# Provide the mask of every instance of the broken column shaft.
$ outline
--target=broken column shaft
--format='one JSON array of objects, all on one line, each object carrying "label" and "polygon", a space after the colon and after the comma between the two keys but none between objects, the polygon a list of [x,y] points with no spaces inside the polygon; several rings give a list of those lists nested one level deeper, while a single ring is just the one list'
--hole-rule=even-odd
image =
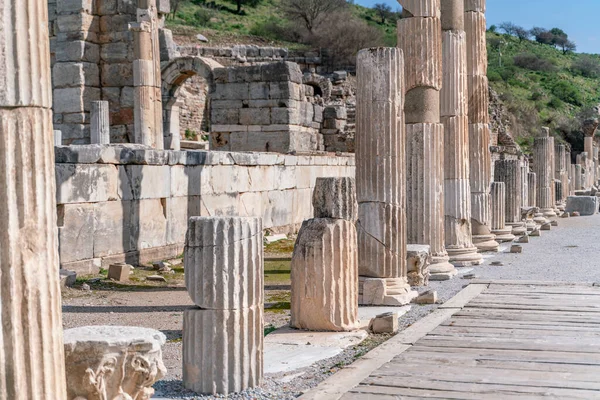
[{"label": "broken column shaft", "polygon": [[108,101],[91,101],[90,126],[90,144],[110,144],[109,102]]},{"label": "broken column shaft", "polygon": [[534,139],[533,153],[534,161],[534,172],[536,173],[537,185],[536,194],[537,206],[545,217],[556,217],[554,209],[555,205],[554,196],[554,175],[553,171],[554,155],[554,138],[549,136],[549,128],[542,128],[542,135]]},{"label": "broken column shaft", "polygon": [[466,35],[464,31],[464,0],[448,0],[441,3],[442,45],[443,73],[440,110],[441,120],[444,126],[444,197],[445,219],[445,245],[451,263],[456,266],[470,266],[482,264],[483,259],[472,242],[470,185],[469,180],[469,161],[467,89],[466,60]]},{"label": "broken column shaft", "polygon": [[0,0],[0,107],[0,156],[1,162],[0,195],[2,199],[0,249],[0,302],[2,309],[0,337],[0,399],[21,400],[66,400],[66,386],[61,309],[55,192],[54,137],[52,118],[52,90],[50,76],[50,54],[48,34],[48,2],[44,0],[17,1],[13,0]]},{"label": "broken column shaft", "polygon": [[515,237],[512,233],[512,227],[507,227],[505,222],[506,214],[505,212],[506,208],[506,201],[505,182],[493,182],[491,186],[491,195],[492,199],[491,203],[492,219],[492,231],[496,236],[496,240],[503,242],[513,241]]},{"label": "broken column shaft", "polygon": [[480,251],[498,251],[498,245],[491,232],[490,195],[491,175],[490,130],[489,125],[487,64],[485,0],[474,1],[470,0],[465,0],[465,29],[467,37],[467,68],[469,120],[469,150],[470,172],[471,204],[472,209],[471,216],[474,243]]},{"label": "broken column shaft", "polygon": [[430,267],[431,280],[449,279],[457,274],[455,267],[448,262],[449,258],[445,248],[444,215],[444,127],[440,122],[440,91],[442,84],[440,1],[430,0],[400,0],[405,18],[398,20],[398,46],[404,53],[406,68],[406,96],[405,103],[406,137],[407,205],[407,233],[408,243],[431,245],[432,263]]},{"label": "broken column shaft", "polygon": [[513,234],[519,236],[525,234],[527,230],[522,220],[521,210],[522,206],[522,181],[521,160],[502,160],[496,161],[494,170],[495,172],[494,180],[497,182],[504,182],[506,191],[505,204],[505,221],[507,226],[511,226]]},{"label": "broken column shaft", "polygon": [[416,293],[411,291],[407,281],[406,248],[406,191],[404,103],[404,64],[401,50],[394,48],[373,48],[359,51],[357,59],[357,87],[356,178],[358,209],[357,233],[358,237],[358,265],[360,278],[359,293],[371,292],[370,288],[378,284],[381,296],[359,296],[360,303],[398,305],[409,303]]}]

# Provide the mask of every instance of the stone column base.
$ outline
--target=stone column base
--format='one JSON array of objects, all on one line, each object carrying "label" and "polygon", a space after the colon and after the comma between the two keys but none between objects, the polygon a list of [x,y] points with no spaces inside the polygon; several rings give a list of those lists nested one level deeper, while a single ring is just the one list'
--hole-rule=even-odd
[{"label": "stone column base", "polygon": [[498,252],[499,246],[498,242],[495,241],[495,235],[491,234],[486,235],[475,235],[472,237],[473,243],[477,248],[479,252]]},{"label": "stone column base", "polygon": [[483,263],[483,257],[477,251],[477,247],[473,247],[469,248],[459,248],[455,249],[451,248],[446,248],[449,258],[449,262],[456,267],[467,267],[479,265]]},{"label": "stone column base", "polygon": [[449,261],[448,256],[432,256],[432,263],[430,266],[430,281],[437,281],[450,280],[459,273],[454,266]]},{"label": "stone column base", "polygon": [[358,303],[362,305],[375,305],[402,306],[410,303],[410,301],[418,296],[418,292],[412,291],[405,278],[376,278],[359,276],[359,290]]},{"label": "stone column base", "polygon": [[512,228],[510,227],[503,228],[505,229],[492,230],[492,234],[496,235],[496,241],[499,242],[512,242],[516,237],[512,233]]},{"label": "stone column base", "polygon": [[526,223],[526,227],[528,232],[531,232],[538,229],[538,224],[533,220],[527,220]]},{"label": "stone column base", "polygon": [[506,223],[506,227],[511,227],[511,233],[516,236],[519,237],[524,235],[527,234],[527,228],[525,222],[518,222],[516,223]]},{"label": "stone column base", "polygon": [[545,217],[543,213],[536,213],[534,218],[533,221],[538,225],[542,225],[550,221]]},{"label": "stone column base", "polygon": [[549,218],[557,217],[557,215],[554,209],[550,208],[544,208],[546,209],[541,209],[541,211],[544,217]]}]

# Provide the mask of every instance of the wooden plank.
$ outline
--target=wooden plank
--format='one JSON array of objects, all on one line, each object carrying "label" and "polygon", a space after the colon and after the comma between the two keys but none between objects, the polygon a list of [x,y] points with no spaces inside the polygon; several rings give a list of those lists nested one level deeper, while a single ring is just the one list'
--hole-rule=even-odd
[{"label": "wooden plank", "polygon": [[[398,399],[398,395],[402,398],[419,398],[450,399],[455,400],[459,399],[474,400],[482,400],[482,393],[474,393],[448,390],[420,389],[380,386],[371,386],[361,385],[351,390],[348,394],[343,397],[344,400],[355,400],[375,399],[379,400]],[[512,393],[507,392],[499,393],[490,391],[485,394],[485,400],[524,400],[523,394],[514,392]]]},{"label": "wooden plank", "polygon": [[513,304],[560,304],[562,303],[571,305],[572,304],[579,304],[592,307],[600,305],[600,296],[574,295],[569,296],[558,294],[547,294],[543,295],[529,294],[522,295],[506,294],[489,294],[482,294],[475,299],[473,299],[473,302],[507,302]]},{"label": "wooden plank", "polygon": [[542,334],[546,331],[589,332],[596,332],[600,333],[600,324],[590,324],[580,323],[562,322],[560,326],[556,322],[548,321],[534,321],[494,319],[484,319],[461,317],[455,317],[447,321],[443,322],[440,326],[466,327],[471,327],[475,328],[479,327],[490,328],[513,329],[524,329],[539,330]]},{"label": "wooden plank", "polygon": [[464,289],[451,299],[438,307],[441,309],[454,308],[460,308],[464,307],[467,303],[482,293],[487,288],[488,284],[471,284]]},{"label": "wooden plank", "polygon": [[523,280],[493,280],[479,279],[475,279],[470,282],[473,284],[481,284],[496,285],[500,286],[504,285],[513,286],[554,286],[579,287],[588,288],[593,287],[594,283],[582,282],[571,282],[549,281]]},{"label": "wooden plank", "polygon": [[362,383],[391,386],[395,385],[391,382],[402,381],[410,382],[412,378],[416,378],[426,376],[436,380],[441,380],[451,382],[474,383],[488,383],[502,385],[530,386],[544,388],[553,388],[576,389],[594,391],[600,396],[600,382],[596,376],[591,379],[581,380],[578,374],[572,373],[541,371],[527,371],[478,367],[456,366],[421,364],[414,363],[408,364],[402,364],[388,363],[373,373]]},{"label": "wooden plank", "polygon": [[497,384],[486,382],[462,382],[459,380],[451,380],[435,377],[426,376],[424,373],[422,376],[413,376],[409,379],[405,379],[394,377],[388,377],[368,378],[360,387],[368,385],[418,389],[433,390],[458,391],[468,393],[478,393],[482,395],[481,398],[485,400],[487,393],[497,394],[506,393],[515,394],[519,393],[530,396],[543,397],[547,398],[553,396],[557,399],[585,399],[598,398],[600,394],[596,391],[578,389],[550,388],[522,385]]},{"label": "wooden plank", "polygon": [[584,306],[552,305],[544,306],[546,305],[517,305],[498,303],[489,303],[471,302],[464,308],[488,308],[493,309],[516,310],[529,310],[552,311],[573,311],[589,313],[594,313],[600,315],[600,308]]},{"label": "wooden plank", "polygon": [[589,313],[573,311],[565,311],[561,312],[546,310],[520,310],[518,313],[513,310],[499,309],[479,307],[466,307],[459,311],[453,316],[456,318],[465,317],[491,320],[496,319],[505,319],[517,321],[552,321],[557,323],[564,322],[596,324],[600,323],[600,316],[594,313]]},{"label": "wooden plank", "polygon": [[500,286],[490,285],[484,294],[493,294],[498,293],[513,294],[561,294],[565,295],[576,294],[582,294],[592,296],[600,296],[600,288],[595,287],[593,288],[581,288],[581,287],[574,289],[572,287],[534,286],[521,286],[517,287],[507,286]]},{"label": "wooden plank", "polygon": [[461,327],[452,325],[450,326],[439,326],[431,332],[431,335],[442,336],[469,337],[510,337],[528,339],[534,339],[538,338],[542,339],[548,337],[560,337],[566,340],[570,339],[576,339],[581,337],[590,338],[595,338],[600,341],[600,329],[594,332],[590,332],[578,330],[556,330],[552,331],[548,330],[544,331],[534,328],[527,329],[523,328],[505,328],[483,327]]},{"label": "wooden plank", "polygon": [[447,336],[443,337],[433,336],[428,335],[415,344],[419,346],[442,347],[470,348],[487,349],[531,350],[540,351],[577,352],[584,350],[587,352],[600,353],[600,343],[597,339],[581,338],[576,341],[564,341],[563,338],[547,338],[535,340],[532,339],[528,340],[516,338],[460,338]]}]

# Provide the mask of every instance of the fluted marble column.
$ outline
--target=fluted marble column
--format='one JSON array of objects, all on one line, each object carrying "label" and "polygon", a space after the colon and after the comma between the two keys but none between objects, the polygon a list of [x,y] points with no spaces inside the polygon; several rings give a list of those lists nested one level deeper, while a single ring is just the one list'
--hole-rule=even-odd
[{"label": "fluted marble column", "polygon": [[156,0],[144,0],[138,2],[137,23],[130,23],[130,29],[133,33],[134,41],[134,59],[133,63],[134,85],[134,137],[136,143],[144,144],[157,149],[164,149],[164,143],[163,132],[160,57],[158,15]]},{"label": "fluted marble column", "polygon": [[498,251],[498,245],[491,231],[490,195],[491,175],[490,130],[489,126],[487,64],[486,31],[486,23],[485,12],[486,0],[465,0],[465,29],[467,37],[467,68],[469,120],[469,148],[471,203],[472,208],[471,217],[474,243],[480,251]]},{"label": "fluted marble column", "polygon": [[3,206],[0,212],[0,296],[2,328],[0,332],[0,399],[21,400],[66,400],[66,385],[62,326],[55,196],[54,139],[51,104],[50,57],[48,33],[48,13],[46,0],[0,0],[0,137],[2,141],[0,148],[0,196]]},{"label": "fluted marble column", "polygon": [[528,176],[529,170],[529,161],[525,156],[521,156],[520,160],[521,180],[521,189],[522,187],[521,193],[522,207],[527,207],[529,204]]},{"label": "fluted marble column", "polygon": [[91,101],[90,126],[90,130],[91,144],[110,144],[109,102],[107,101]]},{"label": "fluted marble column", "polygon": [[492,231],[496,236],[496,241],[505,242],[513,241],[515,237],[512,233],[512,227],[507,227],[505,221],[506,216],[505,212],[506,208],[506,201],[505,182],[492,182],[491,189],[491,193]]},{"label": "fluted marble column", "polygon": [[554,138],[550,136],[548,128],[542,128],[541,136],[535,137],[533,149],[534,157],[534,172],[536,173],[537,185],[536,193],[537,201],[536,205],[540,208],[541,213],[546,217],[557,217],[554,208],[554,185],[553,181],[554,177],[553,169],[554,157]]},{"label": "fluted marble column", "polygon": [[466,60],[466,35],[464,31],[464,0],[447,0],[441,3],[443,79],[441,93],[441,120],[444,126],[444,197],[445,219],[445,244],[451,263],[456,266],[470,266],[482,264],[483,259],[472,242],[468,149],[468,124]]},{"label": "fluted marble column", "polygon": [[554,178],[561,182],[561,191],[556,193],[556,201],[561,203],[566,201],[566,197],[564,191],[564,186],[566,181],[568,180],[566,160],[565,156],[566,152],[566,145],[555,144],[555,174]]},{"label": "fluted marble column", "polygon": [[526,228],[521,216],[522,198],[522,181],[521,160],[500,160],[496,161],[494,170],[495,172],[494,180],[497,182],[504,182],[506,189],[505,203],[506,207],[505,221],[507,226],[512,227],[512,235],[521,236],[527,232]]},{"label": "fluted marble column", "polygon": [[[406,196],[405,141],[406,134],[404,115],[404,66],[402,50],[394,48],[361,49],[357,58],[357,86],[356,179],[358,210],[357,232],[358,240],[358,267],[360,278],[359,293],[365,294],[365,282],[369,288],[379,285],[383,293],[378,302],[400,305],[410,301],[410,287],[407,280],[406,249]],[[372,296],[360,296],[362,302],[376,298]]]},{"label": "fluted marble column", "polygon": [[407,229],[408,243],[430,245],[432,257],[430,271],[432,280],[450,279],[457,274],[455,267],[448,262],[449,258],[445,248],[444,213],[444,127],[440,122],[440,91],[442,84],[442,46],[440,11],[440,4],[438,0],[400,0],[403,10],[403,18],[398,21],[398,47],[404,52],[406,77],[405,119],[406,124],[407,217]]},{"label": "fluted marble column", "polygon": [[529,172],[528,175],[528,185],[529,201],[527,205],[531,207],[535,207],[537,203],[536,198],[537,200],[537,183],[536,174],[533,172]]}]

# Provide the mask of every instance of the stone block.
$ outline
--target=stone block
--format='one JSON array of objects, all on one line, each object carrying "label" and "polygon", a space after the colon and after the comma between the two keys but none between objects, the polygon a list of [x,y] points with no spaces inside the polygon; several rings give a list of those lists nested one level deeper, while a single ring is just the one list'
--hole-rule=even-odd
[{"label": "stone block", "polygon": [[72,14],[58,14],[56,21],[56,25],[60,33],[75,32],[99,32],[99,22],[97,17],[83,12],[79,12]]},{"label": "stone block", "polygon": [[92,0],[56,0],[56,9],[58,13],[65,14],[76,14],[83,13],[92,14],[93,10],[93,4]]},{"label": "stone block", "polygon": [[109,266],[108,271],[108,278],[117,281],[128,281],[131,269],[131,265],[126,264],[122,263],[117,263]]},{"label": "stone block", "polygon": [[571,214],[572,216],[574,212],[578,212],[582,216],[589,216],[598,213],[599,208],[599,204],[600,199],[595,196],[568,196],[567,199],[567,203],[566,207],[565,212]]},{"label": "stone block", "polygon": [[101,75],[101,83],[103,87],[116,87],[133,86],[133,63],[106,63],[102,64]]},{"label": "stone block", "polygon": [[521,245],[512,245],[510,249],[510,253],[522,253],[523,248],[522,247]]},{"label": "stone block", "polygon": [[76,40],[68,42],[58,43],[57,42],[55,54],[56,62],[65,62],[78,61],[82,62],[97,63],[100,61],[100,49],[99,45],[80,40]]},{"label": "stone block", "polygon": [[437,291],[431,290],[429,290],[421,294],[415,299],[415,303],[420,304],[434,304],[437,302],[438,298]]},{"label": "stone block", "polygon": [[371,278],[359,276],[359,293],[358,302],[362,305],[372,305],[401,306],[410,303],[412,299],[416,298],[419,294],[415,291],[411,291],[404,278]]},{"label": "stone block", "polygon": [[132,220],[133,210],[131,201],[110,201],[95,204],[94,234],[93,238],[94,250],[94,257],[103,257],[111,255],[126,253],[132,250],[131,238],[132,232],[137,232],[137,228],[131,225],[137,221]]},{"label": "stone block", "polygon": [[429,282],[429,275],[430,277],[429,267],[431,260],[430,245],[419,245],[409,244],[407,247],[407,278],[410,286],[427,286]]},{"label": "stone block", "polygon": [[124,165],[118,167],[119,171],[119,185],[118,192],[122,200],[143,199],[149,199],[166,198],[171,197],[171,184],[170,180],[171,174],[169,165]]},{"label": "stone block", "polygon": [[237,125],[240,121],[240,111],[253,110],[251,109],[233,109],[217,108],[215,109],[211,109],[211,123],[215,125]]},{"label": "stone block", "polygon": [[[158,330],[143,328],[119,326],[90,326],[64,330],[64,347],[67,383],[67,399],[82,398],[87,399],[97,397],[99,386],[105,398],[123,398],[150,399],[154,393],[153,384],[168,374],[162,360],[162,347],[166,342],[166,336]],[[109,373],[117,369],[119,373]]]},{"label": "stone block", "polygon": [[60,269],[59,273],[61,289],[68,288],[66,287],[71,287],[76,283],[77,273],[74,271],[72,271],[64,269]]},{"label": "stone block", "polygon": [[92,203],[113,200],[117,200],[117,189],[118,185],[117,170],[114,165],[68,164],[56,164],[56,200],[58,204],[79,203]]},{"label": "stone block", "polygon": [[328,106],[324,108],[323,114],[323,118],[326,119],[338,119],[343,120],[347,119],[347,110],[346,106]]},{"label": "stone block", "polygon": [[96,64],[84,62],[62,62],[54,64],[53,69],[53,85],[55,88],[66,87],[93,86],[100,86],[100,81],[99,70]]},{"label": "stone block", "polygon": [[298,234],[291,265],[291,326],[295,328],[318,331],[348,331],[357,329],[358,325],[357,315],[358,309],[358,275],[356,231],[353,221],[327,218],[316,218],[304,222]]},{"label": "stone block", "polygon": [[200,196],[185,196],[183,197],[171,197],[168,201],[167,237],[166,241],[168,245],[173,244],[181,245],[185,243],[185,239],[189,217],[201,216],[201,200]]},{"label": "stone block", "polygon": [[249,99],[256,100],[264,100],[269,99],[269,83],[265,82],[254,82],[249,84]]},{"label": "stone block", "polygon": [[183,333],[183,383],[186,388],[200,394],[225,395],[261,385],[263,374],[263,311],[262,305],[238,310],[205,310],[194,308],[184,310]]},{"label": "stone block", "polygon": [[340,178],[317,178],[314,190],[313,199],[313,205],[315,218],[328,218],[343,219],[354,222],[357,220],[358,212],[358,206],[356,200],[356,186],[354,178],[342,177]]},{"label": "stone block", "polygon": [[130,247],[135,250],[142,251],[140,250],[162,247],[167,245],[167,229],[168,203],[171,199],[165,198],[160,199],[151,199],[139,200],[131,202],[131,211],[129,224],[131,233],[130,242]]},{"label": "stone block", "polygon": [[239,110],[239,123],[242,125],[267,125],[271,124],[271,110],[267,108],[260,109],[244,108]]},{"label": "stone block", "polygon": [[216,86],[215,91],[211,94],[211,98],[215,100],[244,100],[249,99],[249,83],[231,83],[223,84],[217,83]]},{"label": "stone block", "polygon": [[284,125],[289,124],[294,125],[298,125],[301,123],[299,110],[296,108],[276,107],[271,109],[271,123],[273,124]]},{"label": "stone block", "polygon": [[397,312],[389,312],[378,315],[370,321],[369,330],[375,334],[390,333],[394,333],[398,332],[399,326],[399,317]]},{"label": "stone block", "polygon": [[91,109],[91,102],[94,101],[100,100],[101,96],[101,90],[98,88],[80,86],[78,87],[54,89],[54,112],[59,113],[70,113],[89,112]]},{"label": "stone block", "polygon": [[292,82],[271,82],[269,92],[269,98],[277,100],[282,99],[301,100],[300,93],[300,85]]},{"label": "stone block", "polygon": [[234,310],[263,305],[263,279],[262,226],[260,218],[222,217],[194,217],[189,219],[184,255],[186,287],[190,296],[196,305],[204,309]]},{"label": "stone block", "polygon": [[117,42],[115,43],[109,43],[102,45],[100,52],[100,56],[102,60],[106,63],[114,63],[133,62],[133,53],[131,48],[129,44],[124,42]]},{"label": "stone block", "polygon": [[58,227],[59,249],[60,260],[64,263],[88,259],[94,258],[94,245],[93,241],[94,227],[94,208],[93,204],[65,204],[58,207]]}]

